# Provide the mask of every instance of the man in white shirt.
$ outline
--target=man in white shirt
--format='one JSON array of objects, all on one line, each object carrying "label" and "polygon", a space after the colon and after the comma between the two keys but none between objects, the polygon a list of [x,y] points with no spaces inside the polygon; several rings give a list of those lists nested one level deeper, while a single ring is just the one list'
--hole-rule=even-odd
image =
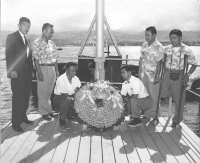
[{"label": "man in white shirt", "polygon": [[56,87],[55,85],[54,92],[55,96],[53,100],[54,104],[60,111],[59,117],[60,115],[59,122],[61,126],[62,126],[66,124],[67,114],[69,110],[72,105],[72,97],[75,93],[77,88],[80,88],[81,84],[80,80],[79,79],[76,75],[77,69],[77,64],[72,62],[70,62],[66,64],[66,73],[65,73],[59,77],[58,78],[56,82]]},{"label": "man in white shirt", "polygon": [[135,127],[141,125],[140,112],[141,111],[146,111],[150,109],[152,105],[152,100],[149,95],[144,85],[141,80],[131,75],[131,68],[127,65],[125,65],[121,67],[121,74],[123,79],[125,80],[122,86],[121,93],[122,96],[127,96],[128,93],[128,101],[129,105],[126,105],[131,107],[132,116],[131,117],[132,121],[127,124],[131,127]]}]

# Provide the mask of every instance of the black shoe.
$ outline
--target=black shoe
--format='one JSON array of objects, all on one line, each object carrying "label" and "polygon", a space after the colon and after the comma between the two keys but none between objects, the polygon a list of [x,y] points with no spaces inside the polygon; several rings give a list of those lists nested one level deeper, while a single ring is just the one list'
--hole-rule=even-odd
[{"label": "black shoe", "polygon": [[12,129],[16,131],[17,132],[23,132],[24,130],[19,126],[12,126]]},{"label": "black shoe", "polygon": [[25,120],[23,121],[21,121],[27,124],[33,124],[34,122],[35,121]]},{"label": "black shoe", "polygon": [[172,128],[176,128],[176,127],[178,124],[179,123],[173,122],[171,126]]},{"label": "black shoe", "polygon": [[134,118],[130,123],[129,121],[128,126],[133,127],[135,127],[141,125],[141,119],[139,118]]},{"label": "black shoe", "polygon": [[50,113],[49,116],[53,118],[57,117],[59,115],[57,114]]},{"label": "black shoe", "polygon": [[42,118],[48,121],[51,121],[52,119],[48,114],[46,115],[42,115]]},{"label": "black shoe", "polygon": [[59,124],[62,126],[66,125],[66,121],[65,121],[60,118],[59,119]]}]

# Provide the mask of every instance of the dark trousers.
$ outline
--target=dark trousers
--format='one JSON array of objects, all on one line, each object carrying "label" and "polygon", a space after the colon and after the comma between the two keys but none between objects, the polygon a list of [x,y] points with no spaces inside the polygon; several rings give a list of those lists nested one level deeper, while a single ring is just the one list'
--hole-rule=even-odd
[{"label": "dark trousers", "polygon": [[26,71],[25,69],[25,75],[22,77],[20,76],[16,78],[11,79],[12,100],[12,125],[15,126],[20,126],[21,122],[27,120],[27,117],[26,112],[29,106],[29,102],[32,85],[32,76],[31,72],[27,69]]},{"label": "dark trousers", "polygon": [[[165,98],[170,97],[172,97],[175,103],[175,114],[172,120],[174,121],[172,122],[177,122],[179,107],[180,96],[181,88],[181,80],[183,73],[183,72],[181,69],[179,79],[175,81],[170,79],[170,70],[166,69],[165,71],[163,83],[162,88],[161,96]],[[183,112],[185,101],[186,93],[186,89],[183,90],[182,99],[180,113],[180,115],[179,120],[182,121],[183,119]]]},{"label": "dark trousers", "polygon": [[72,113],[68,113],[73,109],[71,109],[72,105],[72,102],[70,98],[66,95],[55,95],[53,100],[54,104],[59,110],[60,111],[59,115],[61,119],[65,121],[69,115],[70,114]]}]

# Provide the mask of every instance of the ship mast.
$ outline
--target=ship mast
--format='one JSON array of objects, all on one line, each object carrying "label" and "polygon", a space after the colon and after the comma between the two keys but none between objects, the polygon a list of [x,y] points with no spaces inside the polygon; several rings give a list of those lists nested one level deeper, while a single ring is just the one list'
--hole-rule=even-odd
[{"label": "ship mast", "polygon": [[96,58],[100,58],[100,60],[95,60],[95,79],[104,80],[105,80],[105,76],[104,63],[105,62],[104,57],[104,0],[96,0],[96,45],[95,52]]}]

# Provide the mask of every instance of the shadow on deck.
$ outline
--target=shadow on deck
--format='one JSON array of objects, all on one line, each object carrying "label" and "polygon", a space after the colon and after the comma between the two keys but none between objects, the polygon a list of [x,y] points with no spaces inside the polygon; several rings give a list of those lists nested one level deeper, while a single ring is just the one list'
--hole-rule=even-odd
[{"label": "shadow on deck", "polygon": [[160,117],[160,123],[156,126],[151,122],[143,121],[141,126],[133,128],[127,126],[128,118],[119,126],[110,131],[104,132],[96,132],[90,129],[88,129],[86,125],[82,125],[75,122],[67,121],[67,125],[63,127],[60,127],[59,122],[57,118],[49,122],[43,120],[39,114],[29,114],[28,117],[36,122],[32,125],[21,124],[25,132],[20,134],[12,130],[11,126],[9,124],[1,133],[1,163],[19,162],[28,163],[38,162],[45,163],[51,162],[52,163],[60,163],[64,162],[71,163],[99,163],[97,162],[106,163],[113,163],[117,162],[122,163],[141,162],[145,163],[152,162],[166,162],[173,163],[178,162],[182,163],[191,162],[199,162],[200,158],[200,138],[195,135],[184,123],[181,123],[182,128],[178,129],[172,129],[170,126],[172,120],[165,117]]}]

